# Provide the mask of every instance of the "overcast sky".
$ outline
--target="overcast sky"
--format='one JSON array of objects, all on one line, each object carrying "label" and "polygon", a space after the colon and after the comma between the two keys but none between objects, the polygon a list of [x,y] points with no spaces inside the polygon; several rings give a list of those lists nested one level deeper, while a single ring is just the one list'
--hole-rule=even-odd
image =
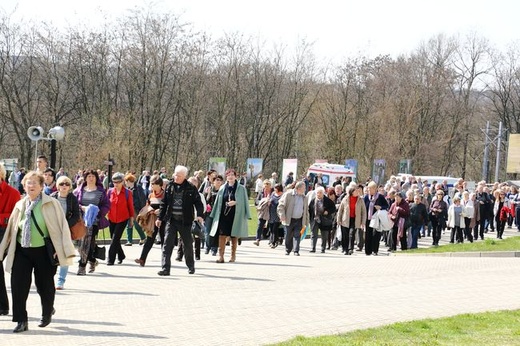
[{"label": "overcast sky", "polygon": [[347,57],[361,54],[373,57],[380,54],[396,55],[409,52],[418,47],[421,42],[442,33],[449,35],[458,34],[462,36],[475,32],[489,39],[490,43],[503,51],[508,44],[520,40],[520,0],[438,0],[434,1],[408,0],[322,0],[265,0],[261,1],[241,0],[158,0],[153,2],[140,0],[1,0],[0,7],[9,14],[17,7],[14,16],[18,18],[50,21],[59,26],[80,22],[97,23],[105,17],[112,18],[124,15],[128,9],[149,4],[157,11],[168,11],[181,15],[181,20],[192,23],[195,29],[206,31],[216,38],[226,32],[237,32],[293,47],[302,39],[314,43],[314,51],[320,59],[338,62]]}]

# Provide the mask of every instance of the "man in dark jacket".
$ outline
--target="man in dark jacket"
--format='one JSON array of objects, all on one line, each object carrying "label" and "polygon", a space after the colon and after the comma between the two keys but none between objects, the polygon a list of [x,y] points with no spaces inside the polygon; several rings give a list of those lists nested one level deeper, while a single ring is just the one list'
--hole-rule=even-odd
[{"label": "man in dark jacket", "polygon": [[194,210],[196,210],[197,220],[203,225],[203,204],[197,188],[186,180],[188,169],[184,166],[176,166],[173,176],[173,180],[168,185],[165,192],[163,203],[160,208],[160,213],[156,225],[159,229],[163,221],[167,223],[165,230],[165,237],[162,252],[162,270],[157,273],[161,276],[170,276],[171,258],[173,250],[176,233],[178,232],[185,246],[185,261],[191,275],[195,273],[191,228],[195,217]]},{"label": "man in dark jacket", "polygon": [[414,195],[414,202],[410,206],[410,212],[411,232],[412,240],[410,249],[418,248],[417,247],[418,236],[420,232],[428,223],[428,214],[426,206],[422,201],[422,195]]},{"label": "man in dark jacket", "polygon": [[329,233],[332,229],[333,225],[333,215],[336,210],[335,203],[325,195],[325,189],[321,186],[316,187],[316,196],[309,204],[309,216],[311,228],[311,233],[312,249],[309,251],[312,253],[316,252],[316,247],[318,235],[318,228],[321,233],[321,253],[325,253],[325,249],[329,238]]}]

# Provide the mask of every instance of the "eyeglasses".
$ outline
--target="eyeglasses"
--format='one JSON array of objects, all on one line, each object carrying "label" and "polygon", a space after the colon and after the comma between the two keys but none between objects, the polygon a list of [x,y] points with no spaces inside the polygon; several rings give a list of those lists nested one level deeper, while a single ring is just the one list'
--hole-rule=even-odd
[{"label": "eyeglasses", "polygon": [[60,186],[69,186],[71,185],[67,182],[63,182],[58,184]]},{"label": "eyeglasses", "polygon": [[114,184],[118,184],[123,182],[122,181],[113,181]]}]

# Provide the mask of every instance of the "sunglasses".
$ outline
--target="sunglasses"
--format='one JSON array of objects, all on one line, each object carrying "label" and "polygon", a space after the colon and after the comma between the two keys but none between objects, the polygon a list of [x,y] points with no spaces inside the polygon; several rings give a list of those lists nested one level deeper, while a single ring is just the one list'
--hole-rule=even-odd
[{"label": "sunglasses", "polygon": [[113,181],[114,184],[118,184],[123,182],[122,181]]},{"label": "sunglasses", "polygon": [[69,186],[71,185],[67,182],[63,182],[58,184],[60,185],[58,186]]}]

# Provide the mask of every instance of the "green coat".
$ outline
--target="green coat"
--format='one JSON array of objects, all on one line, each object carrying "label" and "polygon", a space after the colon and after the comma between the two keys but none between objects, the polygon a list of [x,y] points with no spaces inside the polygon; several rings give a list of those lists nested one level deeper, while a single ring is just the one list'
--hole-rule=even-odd
[{"label": "green coat", "polygon": [[[248,197],[247,196],[247,192],[244,186],[238,183],[235,195],[236,206],[231,235],[234,237],[245,238],[249,236],[248,229],[248,220],[251,219]],[[210,235],[214,237],[217,233],[220,216],[223,205],[223,194],[228,185],[227,183],[222,185],[217,194],[215,202],[210,216],[213,220]]]}]

